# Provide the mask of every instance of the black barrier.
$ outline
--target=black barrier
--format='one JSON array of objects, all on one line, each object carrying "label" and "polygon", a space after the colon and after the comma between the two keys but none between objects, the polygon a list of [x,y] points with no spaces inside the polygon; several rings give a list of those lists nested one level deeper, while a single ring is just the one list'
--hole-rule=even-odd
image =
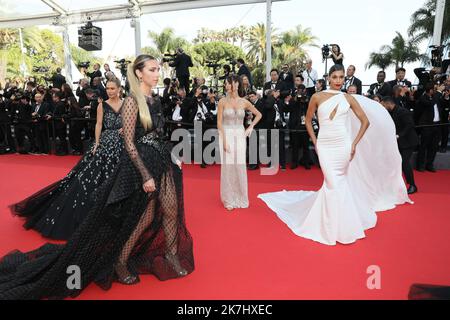
[{"label": "black barrier", "polygon": [[[10,121],[5,122],[0,122],[0,126],[2,126],[3,136],[3,140],[5,144],[8,144],[9,137],[8,136],[8,126],[13,126],[20,124],[31,124],[29,125],[37,124],[41,122],[47,122],[47,137],[52,154],[56,153],[56,139],[55,122],[64,119],[66,126],[66,140],[70,149],[70,122],[76,121],[96,123],[96,119],[88,118],[65,118],[59,117],[57,118],[53,117],[48,120],[43,119],[14,122]],[[194,128],[194,123],[181,122],[170,120],[166,120],[166,123],[169,127],[169,132],[171,132],[177,128]],[[450,126],[450,123],[437,123],[439,124],[425,125],[420,125],[414,127],[417,129],[435,127],[439,127]],[[288,133],[307,133],[307,129],[290,129],[284,128],[279,130]],[[217,129],[216,124],[207,123],[203,122],[202,125],[206,127],[206,129]],[[16,150],[18,145],[16,136],[13,128],[11,136],[14,141]],[[255,128],[254,131],[265,130],[269,129],[261,129]],[[50,132],[52,132],[52,139],[50,139]]]}]

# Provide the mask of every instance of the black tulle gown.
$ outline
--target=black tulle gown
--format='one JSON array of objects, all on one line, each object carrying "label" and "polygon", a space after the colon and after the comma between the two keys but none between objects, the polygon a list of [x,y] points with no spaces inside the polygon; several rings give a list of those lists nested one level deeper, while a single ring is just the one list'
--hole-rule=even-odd
[{"label": "black tulle gown", "polygon": [[91,148],[68,174],[65,178],[50,185],[22,201],[10,206],[12,213],[27,219],[24,225],[25,229],[34,229],[47,238],[59,240],[67,240],[79,226],[88,213],[93,201],[92,196],[97,188],[112,174],[120,158],[123,149],[123,139],[119,131],[122,126],[122,120],[120,112],[116,112],[107,102],[103,102],[104,111],[103,118],[103,128],[98,147],[94,156]]},{"label": "black tulle gown", "polygon": [[[129,96],[125,101],[122,110],[125,150],[111,177],[96,190],[92,208],[82,223],[65,245],[47,244],[32,252],[24,253],[17,251],[11,253],[0,259],[0,299],[58,299],[77,296],[85,287],[94,282],[105,290],[110,288],[113,281],[122,281],[130,275],[153,274],[161,280],[166,280],[186,275],[194,270],[193,243],[185,224],[183,201],[182,170],[171,160],[171,145],[161,137],[160,132],[164,126],[160,100],[148,98],[148,104],[153,122],[153,128],[146,133],[139,120],[137,103]],[[76,265],[81,269],[81,289],[69,290],[66,283],[68,278],[67,267]],[[156,191],[148,194],[144,192],[142,186],[151,176],[155,181]]]}]

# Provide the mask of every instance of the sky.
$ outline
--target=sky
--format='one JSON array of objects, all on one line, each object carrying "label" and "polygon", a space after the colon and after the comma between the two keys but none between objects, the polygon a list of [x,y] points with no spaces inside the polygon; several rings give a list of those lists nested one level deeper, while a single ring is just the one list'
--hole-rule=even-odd
[{"label": "sky", "polygon": [[[325,71],[325,66],[322,62],[320,47],[324,44],[336,43],[340,45],[341,49],[345,56],[344,65],[354,64],[357,70],[356,74],[366,85],[375,82],[378,69],[374,68],[365,71],[365,65],[368,59],[370,52],[379,50],[382,45],[390,44],[397,30],[406,37],[412,13],[424,4],[426,0],[384,0],[372,1],[350,0],[333,1],[327,0],[318,1],[288,0],[289,1],[274,2],[272,8],[272,24],[280,32],[289,30],[300,24],[305,28],[310,28],[313,35],[318,38],[317,44],[320,48],[311,48],[307,49],[313,61],[313,66],[321,76]],[[143,47],[151,45],[151,41],[148,37],[148,30],[159,32],[166,27],[172,27],[177,35],[189,40],[195,39],[198,29],[203,27],[216,30],[222,30],[243,24],[250,25],[266,21],[266,4],[255,4],[199,9],[164,13],[147,14],[141,17],[141,27],[142,33],[141,42]],[[93,23],[103,29],[103,50],[93,52],[98,56],[104,58],[129,56],[134,54],[134,31],[130,26],[130,20]],[[70,39],[71,43],[77,43],[77,25],[69,28]],[[407,67],[407,78],[413,81],[415,78],[412,71],[414,67],[419,66],[421,62]],[[387,70],[387,79],[393,79],[395,75],[393,68]],[[66,6],[72,6],[78,1],[64,0]],[[424,52],[428,44],[424,42],[422,45]],[[112,5],[121,1],[112,1]]]}]

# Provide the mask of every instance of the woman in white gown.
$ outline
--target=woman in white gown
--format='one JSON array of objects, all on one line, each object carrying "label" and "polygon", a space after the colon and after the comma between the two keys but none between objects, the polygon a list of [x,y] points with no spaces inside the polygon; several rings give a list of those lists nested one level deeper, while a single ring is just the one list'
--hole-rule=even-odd
[{"label": "woman in white gown", "polygon": [[[402,178],[401,157],[398,150],[394,124],[389,114],[380,104],[362,96],[344,94],[340,90],[345,79],[344,68],[340,65],[335,65],[330,70],[330,89],[313,96],[308,109],[306,127],[317,152],[324,177],[324,182],[319,192],[295,191],[289,192],[285,191],[265,194],[259,196],[296,235],[328,245],[349,244],[365,237],[364,231],[374,227],[377,221],[376,212],[393,209],[397,204],[412,203],[408,197],[406,187]],[[320,127],[319,134],[316,138],[310,121],[317,110]]]}]

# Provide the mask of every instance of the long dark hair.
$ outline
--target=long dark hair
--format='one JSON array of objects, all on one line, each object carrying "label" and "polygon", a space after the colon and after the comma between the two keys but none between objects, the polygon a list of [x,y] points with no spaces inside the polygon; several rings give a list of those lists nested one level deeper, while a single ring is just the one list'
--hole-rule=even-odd
[{"label": "long dark hair", "polygon": [[229,83],[231,86],[234,82],[238,82],[238,94],[240,97],[243,93],[243,87],[241,79],[238,75],[232,74],[234,75],[229,75],[225,80],[225,82]]}]

